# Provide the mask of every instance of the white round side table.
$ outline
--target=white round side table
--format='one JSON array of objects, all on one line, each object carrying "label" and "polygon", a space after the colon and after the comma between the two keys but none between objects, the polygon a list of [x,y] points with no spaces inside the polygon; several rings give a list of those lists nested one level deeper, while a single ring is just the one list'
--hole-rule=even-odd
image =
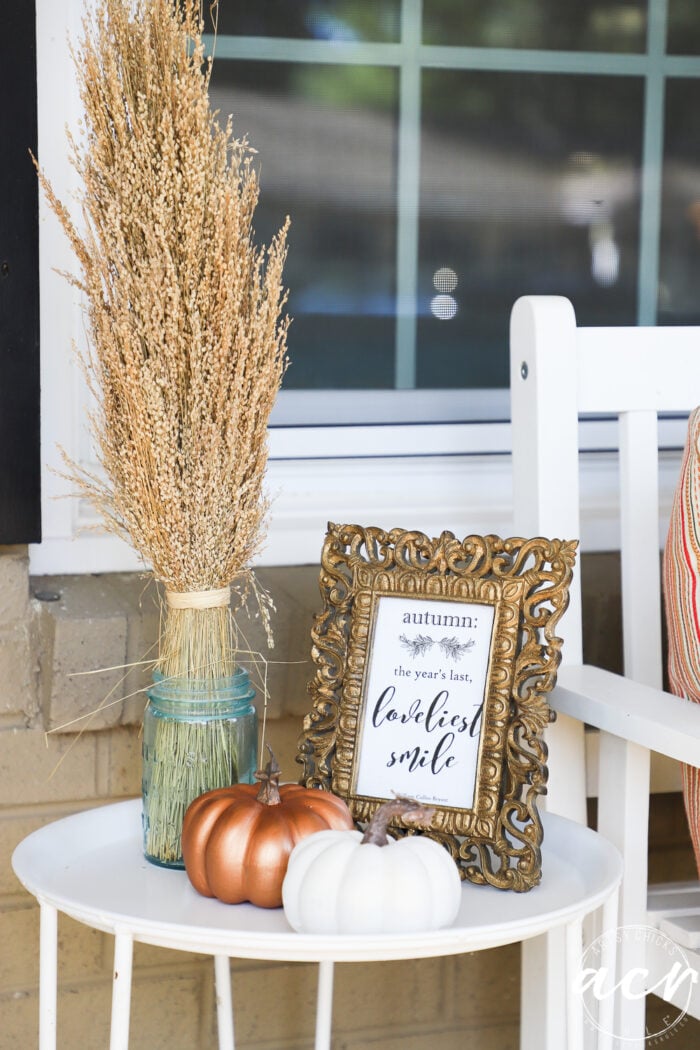
[{"label": "white round side table", "polygon": [[[233,958],[319,962],[315,1050],[330,1050],[334,961],[378,961],[460,954],[517,942],[563,926],[566,930],[566,957],[561,964],[567,968],[566,1050],[582,1050],[584,1023],[583,998],[573,990],[573,978],[581,958],[583,917],[603,907],[603,930],[615,927],[618,889],[622,875],[621,857],[614,847],[589,829],[554,815],[543,814],[542,884],[524,894],[463,883],[460,913],[451,927],[429,933],[388,935],[302,935],[291,930],[281,909],[260,909],[248,904],[230,906],[198,895],[183,872],[155,867],[142,856],[141,802],[137,799],[85,811],[50,824],[29,835],[15,849],[12,862],[16,876],[41,905],[40,966],[40,1050],[56,1050],[57,966],[57,912],[115,936],[115,951],[110,1050],[128,1050],[133,942],[213,955],[215,962],[219,1050],[235,1050],[229,959]],[[614,958],[607,958],[604,964],[614,969]],[[612,1000],[603,1007],[612,1010]]]}]

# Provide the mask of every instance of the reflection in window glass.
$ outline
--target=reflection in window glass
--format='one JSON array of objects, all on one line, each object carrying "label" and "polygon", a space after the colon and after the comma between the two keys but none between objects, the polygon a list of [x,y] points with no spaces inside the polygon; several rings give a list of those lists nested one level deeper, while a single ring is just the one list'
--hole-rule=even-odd
[{"label": "reflection in window glass", "polygon": [[292,221],[285,281],[290,291],[289,312],[293,319],[289,335],[290,364],[284,388],[385,388],[394,386],[395,301],[397,72],[392,69],[231,61],[216,59],[211,92],[213,107],[233,115],[234,133],[247,136],[259,155],[256,159],[261,175],[261,193],[255,221],[257,235],[267,242],[289,213]]},{"label": "reflection in window glass", "polygon": [[666,89],[665,149],[662,206],[658,311],[659,323],[700,325],[700,139],[697,134],[697,113],[700,106],[700,80],[673,79],[668,82]]},{"label": "reflection in window glass", "polygon": [[647,0],[598,0],[594,3],[577,0],[459,0],[424,0],[424,43],[463,46],[632,52],[645,51]]},{"label": "reflection in window glass", "polygon": [[507,325],[512,303],[522,294],[560,294],[570,297],[582,324],[634,324],[636,320],[639,190],[642,131],[643,83],[636,78],[428,71],[423,76],[419,270],[418,387],[495,387],[508,385]]},{"label": "reflection in window glass", "polygon": [[244,3],[239,0],[219,0],[218,32],[222,34],[328,40],[333,41],[396,41],[399,35],[400,15],[400,0],[252,0]]},{"label": "reflection in window glass", "polygon": [[669,0],[667,38],[667,50],[669,54],[700,55],[700,13],[698,0]]}]

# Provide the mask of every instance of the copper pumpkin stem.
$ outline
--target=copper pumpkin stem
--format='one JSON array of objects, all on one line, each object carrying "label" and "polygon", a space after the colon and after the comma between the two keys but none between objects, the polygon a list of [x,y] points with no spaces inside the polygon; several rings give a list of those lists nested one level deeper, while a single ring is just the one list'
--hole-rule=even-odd
[{"label": "copper pumpkin stem", "polygon": [[386,846],[389,841],[387,830],[390,821],[395,817],[400,817],[406,825],[429,827],[435,812],[434,808],[425,807],[415,799],[398,795],[394,800],[387,801],[378,808],[371,819],[362,839],[361,844],[371,843],[380,846]]},{"label": "copper pumpkin stem", "polygon": [[281,801],[279,789],[279,781],[281,773],[281,769],[269,744],[266,744],[267,748],[269,752],[270,758],[264,769],[256,771],[254,775],[255,779],[261,782],[260,789],[256,797],[259,802],[271,806],[280,804]]}]

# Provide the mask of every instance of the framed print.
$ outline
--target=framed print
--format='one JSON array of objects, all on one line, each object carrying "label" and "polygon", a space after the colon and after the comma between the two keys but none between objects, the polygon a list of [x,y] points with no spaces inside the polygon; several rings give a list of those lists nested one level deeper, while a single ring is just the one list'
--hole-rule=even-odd
[{"label": "framed print", "polygon": [[[536,802],[546,790],[547,770],[543,730],[553,716],[545,698],[555,680],[562,645],[553,630],[566,607],[577,541],[469,536],[461,541],[447,531],[434,540],[419,532],[329,525],[322,553],[320,585],[324,604],[311,632],[316,673],[310,685],[312,707],[304,722],[298,757],[304,768],[303,783],[332,790],[346,800],[357,822],[364,825],[382,802],[399,794],[412,797],[436,809],[429,834],[450,849],[464,879],[517,890],[528,890],[540,881],[542,829]],[[398,822],[395,834],[408,833]]]}]

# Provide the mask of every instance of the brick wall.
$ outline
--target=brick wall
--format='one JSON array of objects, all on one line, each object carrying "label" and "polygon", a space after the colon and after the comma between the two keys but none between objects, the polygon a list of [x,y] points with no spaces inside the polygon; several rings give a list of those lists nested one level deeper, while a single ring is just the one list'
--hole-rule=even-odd
[{"label": "brick wall", "polygon": [[[151,653],[158,626],[158,599],[151,585],[135,576],[54,577],[29,580],[26,549],[0,547],[0,975],[0,1050],[32,1050],[38,1043],[38,906],[13,875],[9,861],[14,846],[35,827],[83,808],[137,796],[140,790],[140,721],[148,670],[138,663]],[[475,955],[381,964],[341,964],[336,971],[333,1045],[338,1050],[425,1050],[460,1050],[470,1043],[482,1050],[514,1050],[518,1041],[519,949],[509,947]],[[212,962],[199,956],[136,945],[131,1030],[131,1050],[212,1050],[217,1046]],[[261,570],[260,575],[276,601],[275,648],[268,656],[270,691],[267,737],[281,762],[284,779],[299,779],[294,757],[302,716],[308,710],[309,629],[318,604],[317,567]],[[233,962],[237,1047],[265,1050],[306,1050],[313,1046],[316,969],[312,965]],[[113,939],[59,916],[59,1047],[99,1050],[108,1046]],[[251,649],[263,647],[259,629],[243,626]]]},{"label": "brick wall", "polygon": [[[0,982],[0,1050],[32,1050],[38,1043],[38,906],[13,875],[9,861],[14,846],[36,827],[83,808],[139,795],[141,771],[139,729],[149,671],[139,662],[151,655],[158,628],[158,596],[146,581],[133,575],[29,578],[26,548],[0,547]],[[515,1050],[518,1044],[519,948],[513,946],[456,958],[337,966],[334,1008],[334,1050],[456,1050],[471,1045],[483,1050]],[[213,1050],[217,1046],[212,962],[208,958],[136,945],[131,1028],[131,1050]],[[299,779],[294,757],[302,718],[308,709],[309,629],[319,605],[317,567],[260,570],[260,577],[275,599],[275,649],[269,654],[270,691],[267,736],[281,762],[284,779]],[[309,1050],[313,1045],[316,969],[312,965],[241,962],[232,963],[237,1046],[242,1050]],[[108,1047],[113,939],[59,916],[59,1048],[97,1050]],[[603,666],[620,669],[618,558],[604,554],[587,557],[584,592],[586,659]],[[693,878],[693,858],[679,796],[661,795],[652,800],[651,871],[659,879]],[[698,1046],[700,1023],[693,1021],[673,1036],[678,1050]],[[250,649],[263,648],[260,629],[243,624]]]}]

